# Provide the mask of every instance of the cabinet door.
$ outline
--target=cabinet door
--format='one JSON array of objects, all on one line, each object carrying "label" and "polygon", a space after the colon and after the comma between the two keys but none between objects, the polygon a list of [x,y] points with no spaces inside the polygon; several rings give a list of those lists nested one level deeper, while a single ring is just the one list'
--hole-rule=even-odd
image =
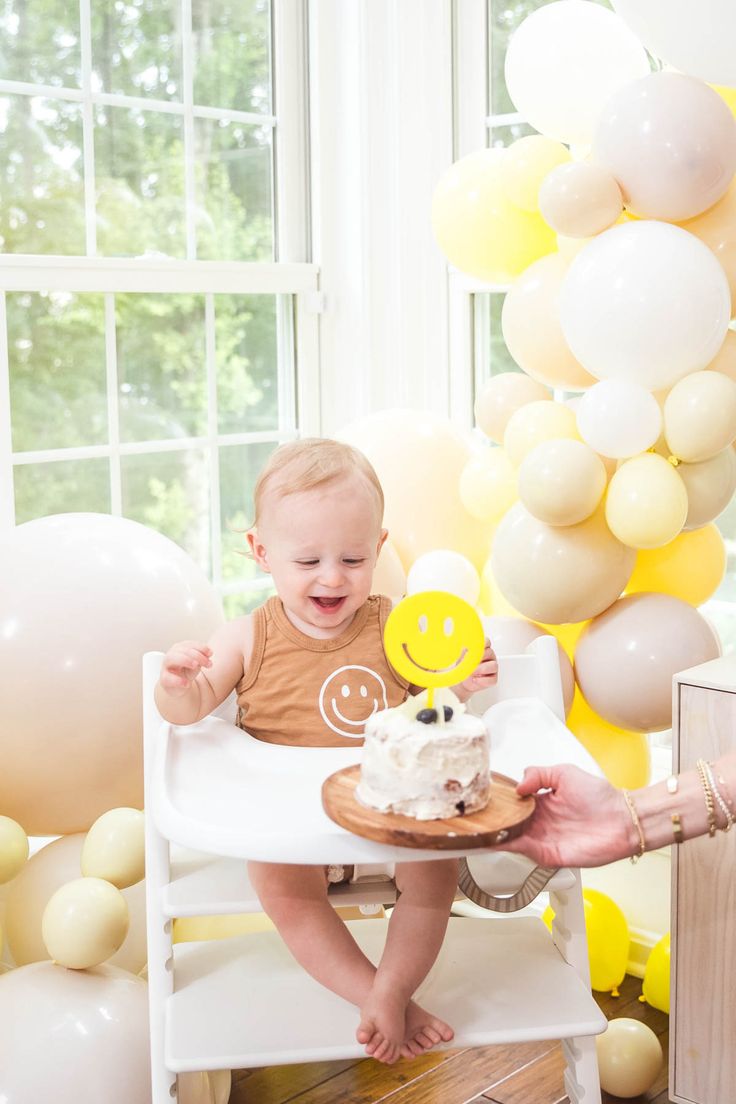
[{"label": "cabinet door", "polygon": [[[733,993],[736,974],[736,828],[727,833],[718,832],[714,838],[705,836],[673,849],[671,1042],[670,1081],[671,1100],[704,1104],[733,1104],[736,1099],[736,1000]],[[736,748],[736,693],[683,684],[679,686],[679,722],[673,735],[679,771],[693,769],[698,758],[712,760]]]}]

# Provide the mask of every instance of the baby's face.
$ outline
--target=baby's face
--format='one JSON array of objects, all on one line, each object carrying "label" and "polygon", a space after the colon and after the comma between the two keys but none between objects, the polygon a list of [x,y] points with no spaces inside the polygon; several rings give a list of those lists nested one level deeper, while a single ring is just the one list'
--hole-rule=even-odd
[{"label": "baby's face", "polygon": [[249,540],[254,556],[261,567],[272,575],[276,589],[292,622],[307,635],[322,637],[337,636],[348,627],[355,613],[370,595],[374,566],[387,532],[381,528],[378,506],[374,492],[366,480],[357,474],[315,489],[283,496],[272,494],[263,504],[257,533],[249,534]]}]

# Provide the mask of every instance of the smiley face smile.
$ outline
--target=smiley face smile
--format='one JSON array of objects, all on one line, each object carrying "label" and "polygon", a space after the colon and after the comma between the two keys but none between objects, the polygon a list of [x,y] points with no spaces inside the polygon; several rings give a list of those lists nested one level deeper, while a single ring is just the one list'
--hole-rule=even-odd
[{"label": "smiley face smile", "polygon": [[451,665],[444,667],[426,667],[419,663],[411,654],[406,643],[402,643],[402,648],[408,659],[415,667],[426,673],[435,674],[443,674],[452,672],[461,665],[467,654],[468,649],[464,648],[456,661]]}]

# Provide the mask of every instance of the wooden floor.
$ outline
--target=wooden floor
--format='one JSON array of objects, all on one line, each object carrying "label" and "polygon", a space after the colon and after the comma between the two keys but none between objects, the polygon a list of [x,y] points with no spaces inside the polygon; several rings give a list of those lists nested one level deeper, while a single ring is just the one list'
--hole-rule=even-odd
[{"label": "wooden floor", "polygon": [[[283,1066],[233,1072],[230,1104],[366,1104],[515,1104],[566,1104],[568,1100],[563,1087],[563,1061],[559,1043],[542,1042],[429,1053],[426,1057],[388,1067],[369,1059],[363,1060]],[[660,1037],[666,1061],[652,1089],[644,1096],[629,1099],[629,1104],[668,1104],[667,1077],[668,1016],[639,1001],[641,980],[626,976],[618,998],[595,994],[607,1018],[630,1017],[644,1021]],[[618,1100],[603,1092],[603,1102]]]}]

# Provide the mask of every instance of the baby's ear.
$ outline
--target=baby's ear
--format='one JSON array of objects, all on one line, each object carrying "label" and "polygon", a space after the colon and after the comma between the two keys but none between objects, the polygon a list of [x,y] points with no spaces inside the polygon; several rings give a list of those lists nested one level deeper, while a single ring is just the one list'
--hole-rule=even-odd
[{"label": "baby's ear", "polygon": [[380,531],[379,539],[377,545],[376,551],[376,555],[380,554],[380,552],[388,536],[388,530],[383,527]]},{"label": "baby's ear", "polygon": [[267,561],[265,548],[258,538],[258,534],[256,529],[252,529],[247,532],[246,536],[249,547],[255,561],[264,571],[270,572]]}]

